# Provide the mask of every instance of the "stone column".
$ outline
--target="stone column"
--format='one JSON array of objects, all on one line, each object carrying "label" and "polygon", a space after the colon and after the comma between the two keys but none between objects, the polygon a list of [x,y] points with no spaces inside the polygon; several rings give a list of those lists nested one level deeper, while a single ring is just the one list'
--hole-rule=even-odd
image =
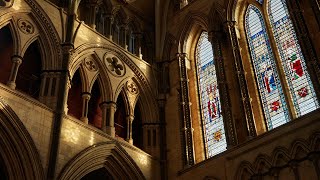
[{"label": "stone column", "polygon": [[179,91],[180,96],[181,122],[181,126],[182,140],[181,138],[182,144],[182,152],[184,167],[187,168],[193,165],[194,165],[195,161],[194,155],[193,136],[193,132],[191,116],[191,111],[190,107],[191,105],[189,95],[189,80],[187,74],[186,59],[187,61],[186,53],[180,53],[182,54],[177,54],[178,64],[179,62],[180,82],[180,93]]},{"label": "stone column", "polygon": [[102,102],[100,105],[101,110],[102,108],[102,130],[108,134],[113,137],[115,137],[114,117],[114,114],[116,110],[116,103],[112,101],[108,101],[110,102]]},{"label": "stone column", "polygon": [[101,127],[102,131],[106,133],[107,123],[107,110],[108,106],[107,102],[103,102],[99,104],[99,106],[102,112],[102,123]]},{"label": "stone column", "polygon": [[232,114],[229,90],[224,67],[224,62],[222,54],[221,43],[222,40],[224,35],[222,31],[213,31],[209,32],[209,38],[208,38],[211,43],[213,48],[214,60],[216,69],[216,73],[218,81],[218,88],[220,96],[220,100],[222,109],[222,114],[224,122],[227,144],[228,148],[235,146],[237,143],[237,139],[235,129],[234,120]]},{"label": "stone column", "polygon": [[230,37],[233,50],[234,60],[235,65],[237,74],[237,82],[238,89],[240,89],[242,104],[240,105],[243,110],[244,114],[243,115],[247,125],[249,139],[251,137],[255,137],[256,133],[254,121],[252,112],[251,101],[248,91],[245,76],[245,72],[243,68],[241,56],[240,52],[239,47],[238,39],[236,33],[235,21],[227,21],[226,23],[228,31],[229,31],[229,37]]},{"label": "stone column", "polygon": [[126,51],[128,47],[126,43],[127,42],[126,40],[127,36],[127,32],[128,28],[126,24],[124,24],[120,26],[120,41],[119,43]]},{"label": "stone column", "polygon": [[11,89],[15,89],[16,87],[16,79],[20,65],[21,65],[23,58],[21,56],[15,55],[11,57],[12,62],[12,66],[10,75],[9,80],[7,84]]},{"label": "stone column", "polygon": [[133,144],[132,133],[132,123],[134,119],[134,116],[133,115],[129,115],[126,117],[127,123],[127,137],[126,141],[130,143],[131,144]]},{"label": "stone column", "polygon": [[86,123],[87,125],[88,123],[88,116],[87,118],[88,112],[88,106],[91,95],[91,94],[87,92],[83,92],[85,93],[82,93],[83,104],[82,109],[82,118],[81,116],[80,120]]},{"label": "stone column", "polygon": [[91,28],[95,29],[96,27],[96,23],[95,25],[96,21],[96,17],[97,5],[99,5],[95,2],[91,2],[90,4],[89,2],[89,20],[88,24]]},{"label": "stone column", "polygon": [[296,32],[302,52],[306,63],[308,72],[309,72],[310,78],[313,84],[318,101],[320,104],[320,67],[318,58],[315,50],[312,44],[312,41],[308,31],[307,26],[303,17],[303,11],[301,10],[299,0],[293,0],[287,2],[288,6],[288,10]]},{"label": "stone column", "polygon": [[104,14],[104,18],[105,22],[104,24],[105,28],[104,26],[105,33],[104,31],[105,36],[111,40],[112,40],[112,28],[113,22],[114,20],[113,15],[109,14]]},{"label": "stone column", "polygon": [[142,40],[142,34],[140,33],[135,33],[134,35],[135,39],[134,44],[135,42],[134,47],[135,48],[134,51],[135,55],[139,57],[141,60],[142,58],[141,44]]}]

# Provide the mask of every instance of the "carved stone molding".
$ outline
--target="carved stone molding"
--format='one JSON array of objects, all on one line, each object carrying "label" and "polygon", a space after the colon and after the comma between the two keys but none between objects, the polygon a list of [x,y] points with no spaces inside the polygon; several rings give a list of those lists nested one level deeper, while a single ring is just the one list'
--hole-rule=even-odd
[{"label": "carved stone molding", "polygon": [[34,32],[34,26],[27,20],[23,19],[19,19],[17,23],[19,30],[26,34],[33,34]]},{"label": "carved stone molding", "polygon": [[14,1],[15,0],[0,0],[0,9],[2,7],[6,7],[7,8],[12,6]]},{"label": "carved stone molding", "polygon": [[113,75],[119,77],[123,76],[126,73],[125,68],[125,67],[122,61],[117,57],[111,54],[106,53],[104,59],[106,65],[109,72]]},{"label": "carved stone molding", "polygon": [[139,89],[137,85],[132,81],[128,81],[126,84],[126,88],[129,93],[134,94],[138,94],[139,93]]},{"label": "carved stone molding", "polygon": [[[316,158],[320,156],[319,146],[320,148],[320,133],[317,132],[312,135],[306,140],[302,139],[298,139],[293,142],[290,148],[286,148],[281,146],[277,147],[273,150],[272,154],[261,154],[257,156],[253,162],[243,161],[239,164],[235,179],[242,179],[242,177],[250,177],[254,178],[257,177],[270,175],[271,176],[277,176],[284,168],[288,167],[295,172],[300,163],[306,160],[313,162],[313,161],[317,162],[319,160]],[[315,163],[315,172],[319,172],[319,167]],[[298,177],[300,173],[295,173],[295,176]]]},{"label": "carved stone molding", "polygon": [[84,64],[86,68],[90,71],[94,72],[98,70],[98,67],[95,62],[91,57],[88,57],[84,59]]}]

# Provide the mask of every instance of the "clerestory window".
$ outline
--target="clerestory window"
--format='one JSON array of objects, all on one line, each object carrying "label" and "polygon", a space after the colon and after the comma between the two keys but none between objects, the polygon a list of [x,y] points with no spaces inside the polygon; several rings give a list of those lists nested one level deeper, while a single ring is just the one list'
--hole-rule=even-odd
[{"label": "clerestory window", "polygon": [[262,107],[268,131],[285,123],[294,118],[299,117],[320,107],[309,75],[306,68],[306,64],[292,22],[290,18],[285,0],[257,0],[261,5],[257,6],[250,4],[245,15],[245,26],[247,38],[249,46],[253,69],[255,74]]},{"label": "clerestory window", "polygon": [[221,111],[221,106],[216,73],[215,64],[213,53],[212,46],[208,39],[208,32],[202,32],[198,41],[196,52],[196,63],[199,97],[200,101],[201,116],[204,136],[204,140],[207,157],[211,157],[222,152],[226,150],[227,146],[223,119]]}]

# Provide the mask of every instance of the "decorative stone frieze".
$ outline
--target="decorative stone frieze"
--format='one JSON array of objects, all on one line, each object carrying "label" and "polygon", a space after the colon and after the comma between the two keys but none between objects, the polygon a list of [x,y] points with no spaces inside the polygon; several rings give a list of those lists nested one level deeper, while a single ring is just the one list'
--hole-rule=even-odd
[{"label": "decorative stone frieze", "polygon": [[33,34],[34,32],[34,26],[27,20],[23,19],[19,19],[17,23],[19,30],[26,34]]}]

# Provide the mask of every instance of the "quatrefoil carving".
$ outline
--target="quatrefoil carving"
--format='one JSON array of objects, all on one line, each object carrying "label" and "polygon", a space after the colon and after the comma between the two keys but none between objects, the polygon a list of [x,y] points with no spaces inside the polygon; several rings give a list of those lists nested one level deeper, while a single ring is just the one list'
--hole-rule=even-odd
[{"label": "quatrefoil carving", "polygon": [[26,34],[33,34],[34,32],[34,28],[32,24],[28,21],[23,19],[19,19],[18,22],[18,26],[21,31]]},{"label": "quatrefoil carving", "polygon": [[120,60],[116,57],[112,56],[114,57],[106,57],[106,60],[107,68],[113,75],[118,76],[123,76],[125,73],[125,69],[124,65],[121,60]]},{"label": "quatrefoil carving", "polygon": [[128,82],[127,83],[127,89],[129,93],[134,94],[138,94],[139,90],[137,86],[134,82],[130,81]]},{"label": "quatrefoil carving", "polygon": [[85,64],[86,68],[90,71],[97,71],[98,69],[98,68],[93,59],[91,58],[86,58],[85,60]]}]

